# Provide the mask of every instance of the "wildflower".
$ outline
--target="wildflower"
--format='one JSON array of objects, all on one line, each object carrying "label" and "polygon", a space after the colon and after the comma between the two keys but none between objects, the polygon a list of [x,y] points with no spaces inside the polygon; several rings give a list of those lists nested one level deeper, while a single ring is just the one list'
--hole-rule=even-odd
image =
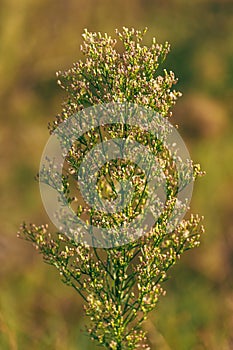
[{"label": "wildflower", "polygon": [[[111,227],[119,227],[132,220],[143,212],[144,205],[148,198],[145,172],[128,161],[111,161],[101,168],[96,188],[101,194],[109,200],[110,205],[119,191],[119,181],[132,181],[134,194],[130,205],[121,212],[109,213],[94,212],[90,206],[79,201],[79,193],[73,196],[69,182],[75,178],[83,157],[103,138],[117,138],[134,139],[149,148],[158,159],[167,179],[167,199],[165,209],[155,224],[144,236],[125,245],[109,249],[90,247],[84,243],[79,243],[60,232],[51,234],[46,226],[22,225],[19,236],[33,243],[42,254],[45,261],[58,269],[64,283],[74,288],[85,301],[85,311],[91,321],[88,331],[89,337],[107,349],[150,349],[146,342],[146,334],[141,329],[142,322],[148,317],[148,313],[156,307],[159,297],[166,294],[161,284],[166,280],[169,270],[185,251],[197,246],[204,229],[198,216],[193,214],[190,219],[183,219],[173,230],[168,230],[170,224],[171,216],[187,209],[187,204],[177,200],[177,181],[175,165],[167,150],[156,137],[142,131],[136,126],[123,126],[118,123],[107,127],[84,134],[72,147],[66,158],[65,168],[66,172],[62,180],[61,188],[68,202],[79,217],[98,226]],[[117,36],[123,47],[123,52],[119,53],[116,49],[117,41],[106,34],[92,33],[85,30],[83,36],[84,41],[81,49],[86,60],[77,62],[67,71],[57,73],[58,83],[66,92],[68,96],[61,113],[49,127],[51,133],[63,122],[75,113],[87,107],[101,103],[118,102],[131,102],[151,109],[166,118],[171,116],[170,109],[182,94],[171,87],[178,82],[173,72],[165,70],[158,76],[158,68],[165,59],[170,49],[169,44],[160,45],[153,39],[150,47],[143,46],[142,42],[145,31],[125,28],[121,31],[116,31]],[[183,176],[180,182],[184,185],[202,174],[199,165],[184,164],[178,159]],[[52,187],[57,176],[56,172],[44,175],[44,180]],[[159,208],[154,197],[154,213]]]}]

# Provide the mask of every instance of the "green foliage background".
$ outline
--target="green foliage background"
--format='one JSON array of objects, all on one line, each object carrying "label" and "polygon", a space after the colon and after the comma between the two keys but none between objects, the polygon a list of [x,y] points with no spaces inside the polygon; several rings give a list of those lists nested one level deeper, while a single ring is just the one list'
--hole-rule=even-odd
[{"label": "green foliage background", "polygon": [[179,124],[181,133],[195,162],[200,162],[207,175],[196,183],[191,210],[205,215],[206,234],[202,241],[201,247],[187,254],[175,268],[167,285],[168,292],[146,324],[152,349],[165,350],[231,350],[233,346],[233,213],[233,124],[232,120],[233,104],[233,4],[231,0],[118,0],[114,1],[104,0],[42,0],[38,1],[22,0],[1,0],[0,7],[0,100],[1,105],[0,146],[1,169],[0,176],[1,225],[0,230],[0,350],[26,350],[32,348],[36,350],[90,350],[94,348],[81,330],[86,322],[82,312],[82,301],[77,294],[59,281],[56,271],[42,263],[41,257],[26,242],[16,239],[16,231],[23,219],[39,224],[49,222],[41,202],[38,185],[33,179],[38,170],[41,152],[48,137],[47,124],[59,112],[64,95],[56,83],[55,71],[65,69],[80,57],[79,47],[83,29],[113,33],[115,28],[128,27],[149,28],[146,38],[149,42],[154,35],[159,42],[170,41],[172,48],[165,67],[172,69],[179,78],[178,88],[184,93],[174,110],[174,122]]}]

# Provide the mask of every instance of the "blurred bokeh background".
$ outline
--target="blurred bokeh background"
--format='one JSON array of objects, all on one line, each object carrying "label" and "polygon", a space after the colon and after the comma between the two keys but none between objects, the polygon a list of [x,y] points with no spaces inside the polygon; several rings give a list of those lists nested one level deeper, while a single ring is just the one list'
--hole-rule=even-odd
[{"label": "blurred bokeh background", "polygon": [[195,162],[200,162],[207,175],[196,183],[192,203],[192,211],[205,215],[206,233],[203,237],[201,247],[186,254],[172,271],[171,278],[167,283],[167,296],[163,298],[145,326],[148,330],[152,350],[233,350],[233,118],[233,0],[112,0],[0,0],[0,101],[1,105],[0,144],[0,157],[1,161],[0,182],[0,346],[0,350],[91,350],[95,347],[85,336],[82,330],[86,321],[82,310],[83,302],[75,292],[61,283],[57,271],[43,263],[41,258],[29,244],[16,238],[17,229],[23,220],[38,224],[49,222],[41,202],[38,185],[34,178],[38,170],[41,153],[48,136],[47,125],[61,109],[61,104],[65,96],[56,83],[55,71],[70,67],[80,56],[81,35],[84,29],[114,33],[114,29],[124,26],[149,29],[145,41],[149,44],[153,35],[159,42],[170,41],[172,49],[164,66],[174,71],[179,78],[178,88],[184,93],[174,109],[174,118]]}]

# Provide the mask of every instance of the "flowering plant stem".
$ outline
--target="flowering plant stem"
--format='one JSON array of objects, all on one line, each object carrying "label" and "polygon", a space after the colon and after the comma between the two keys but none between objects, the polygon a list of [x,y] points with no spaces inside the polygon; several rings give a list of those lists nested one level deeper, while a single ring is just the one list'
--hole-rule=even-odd
[{"label": "flowering plant stem", "polygon": [[[204,232],[200,216],[191,214],[190,219],[182,219],[171,232],[167,229],[178,191],[176,169],[168,151],[155,136],[145,132],[136,126],[123,125],[117,123],[113,125],[102,126],[83,134],[71,148],[64,165],[63,190],[68,202],[79,217],[94,225],[106,228],[128,222],[143,211],[143,207],[149,195],[145,173],[128,160],[113,160],[102,167],[98,179],[98,189],[103,197],[112,200],[117,196],[119,180],[132,180],[135,195],[130,205],[119,213],[104,214],[95,211],[80,200],[80,189],[76,189],[76,196],[73,195],[74,188],[73,184],[77,179],[77,170],[82,160],[92,147],[110,138],[133,138],[150,149],[155,156],[160,158],[161,165],[167,177],[167,198],[164,211],[150,230],[136,240],[132,240],[126,244],[109,248],[92,247],[86,244],[78,242],[65,234],[60,232],[50,233],[47,225],[36,226],[23,224],[19,236],[34,244],[48,264],[55,266],[58,270],[64,283],[74,288],[85,301],[85,311],[90,320],[90,325],[87,330],[92,340],[107,349],[118,350],[150,349],[146,339],[146,334],[142,327],[142,323],[156,306],[160,296],[165,294],[162,284],[168,277],[168,271],[177,261],[184,252],[199,245],[200,235]],[[177,81],[173,72],[165,70],[158,75],[159,66],[163,63],[170,48],[168,43],[161,45],[153,39],[151,47],[142,46],[142,40],[146,31],[137,31],[133,29],[123,28],[122,32],[116,31],[121,46],[118,53],[116,49],[117,41],[106,34],[83,32],[84,42],[81,49],[86,58],[74,64],[72,68],[65,72],[58,72],[58,83],[68,94],[61,113],[49,127],[52,133],[65,120],[74,114],[90,106],[111,102],[122,103],[133,103],[155,111],[165,118],[171,117],[170,109],[181,94],[171,88]],[[202,174],[199,165],[192,165],[193,179]],[[44,180],[52,186],[52,179],[48,177]]]}]

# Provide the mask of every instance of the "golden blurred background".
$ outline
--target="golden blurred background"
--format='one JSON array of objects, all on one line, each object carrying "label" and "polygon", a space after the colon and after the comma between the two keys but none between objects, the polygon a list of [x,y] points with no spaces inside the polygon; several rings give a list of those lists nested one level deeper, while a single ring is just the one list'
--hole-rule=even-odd
[{"label": "golden blurred background", "polygon": [[94,350],[94,346],[85,335],[84,325],[87,321],[82,312],[83,303],[76,292],[62,284],[56,271],[43,263],[41,258],[29,244],[16,238],[17,229],[23,220],[39,224],[49,222],[40,199],[38,184],[34,178],[38,170],[41,153],[48,137],[47,125],[61,109],[61,104],[65,96],[56,83],[55,71],[70,67],[80,56],[81,35],[84,29],[114,33],[114,29],[124,26],[141,29],[149,27],[145,40],[148,45],[153,35],[159,42],[170,41],[172,49],[164,66],[174,71],[179,78],[178,88],[184,93],[174,109],[174,118],[195,162],[200,162],[207,175],[196,183],[192,203],[192,211],[205,215],[206,234],[202,239],[201,247],[185,255],[171,273],[171,278],[167,283],[167,295],[160,302],[145,326],[148,331],[152,350],[233,350],[233,120],[233,4],[232,0],[112,0],[0,0],[0,99],[1,105],[0,148],[1,165],[0,180],[1,225],[0,230],[0,350]]}]

